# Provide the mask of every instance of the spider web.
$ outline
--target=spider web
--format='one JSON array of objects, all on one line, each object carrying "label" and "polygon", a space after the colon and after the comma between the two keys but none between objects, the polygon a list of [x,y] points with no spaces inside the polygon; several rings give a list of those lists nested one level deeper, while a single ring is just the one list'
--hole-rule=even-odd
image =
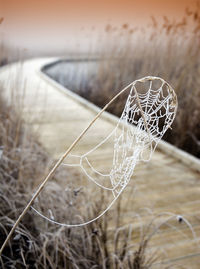
[{"label": "spider web", "polygon": [[[149,161],[157,145],[174,120],[177,108],[177,99],[174,91],[169,84],[159,77],[152,77],[148,76],[131,83],[128,88],[130,90],[124,109],[114,130],[102,141],[89,151],[81,155],[70,155],[79,159],[78,163],[72,164],[63,163],[63,165],[81,168],[86,177],[99,187],[110,192],[113,196],[113,200],[103,212],[95,218],[86,222],[78,224],[68,224],[56,222],[53,218],[49,218],[45,216],[37,210],[33,208],[40,216],[52,222],[60,225],[69,227],[78,226],[82,226],[100,218],[104,213],[108,211],[113,204],[117,199],[129,182],[134,171],[136,164],[140,161]],[[110,168],[110,172],[105,174],[96,170],[90,162],[88,157],[107,141],[107,140],[112,138],[113,146],[113,156],[112,167]],[[111,183],[111,187],[101,184],[94,176],[94,175],[102,177]],[[92,172],[92,176],[85,167],[85,163]]]}]

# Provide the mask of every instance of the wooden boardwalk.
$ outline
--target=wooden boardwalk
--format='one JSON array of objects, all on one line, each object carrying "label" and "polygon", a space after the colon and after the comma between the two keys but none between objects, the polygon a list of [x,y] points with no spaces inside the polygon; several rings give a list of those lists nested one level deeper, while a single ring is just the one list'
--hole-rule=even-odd
[{"label": "wooden boardwalk", "polygon": [[[26,123],[31,128],[38,131],[40,141],[49,153],[55,158],[59,158],[64,151],[68,148],[75,139],[94,117],[97,113],[96,109],[87,105],[87,102],[82,102],[79,97],[71,95],[68,91],[63,92],[59,86],[44,77],[39,71],[42,66],[53,59],[36,59],[27,61],[23,65],[15,64],[0,70],[0,82],[5,84],[7,98],[9,101],[9,89],[18,88],[16,95],[23,95],[24,103],[23,116]],[[170,155],[161,149],[157,149],[153,156],[152,160],[146,164],[140,164],[136,169],[134,177],[123,195],[123,209],[122,224],[127,224],[132,223],[135,230],[139,229],[141,225],[149,220],[151,212],[153,216],[163,212],[169,212],[173,214],[181,215],[189,221],[194,229],[198,240],[200,237],[200,174],[195,170],[191,164],[191,160],[181,162],[174,153]],[[172,223],[174,228],[166,225],[162,228],[162,232],[156,234],[151,241],[151,247],[157,249],[162,249],[163,260],[167,263],[171,260],[177,264],[184,265],[184,268],[200,268],[200,242],[199,247],[187,225],[174,219]],[[78,154],[86,152],[92,148],[114,129],[116,122],[114,117],[105,115],[92,128],[76,147],[73,153]],[[98,154],[93,155],[94,162],[99,171],[108,170],[112,159],[112,146],[108,144],[98,151]],[[135,218],[135,212],[141,215],[141,219]],[[133,193],[133,186],[137,190]],[[26,90],[24,95],[24,86],[25,84]],[[154,268],[160,268],[159,264]],[[117,209],[114,205],[113,209]]]}]

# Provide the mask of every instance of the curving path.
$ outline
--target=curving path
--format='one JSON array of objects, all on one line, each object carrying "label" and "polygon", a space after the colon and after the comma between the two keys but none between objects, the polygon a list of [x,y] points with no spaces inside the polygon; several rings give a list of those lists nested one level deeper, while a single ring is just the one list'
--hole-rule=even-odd
[{"label": "curving path", "polygon": [[[93,118],[97,114],[98,108],[90,104],[82,99],[46,77],[40,70],[43,65],[54,60],[55,59],[36,59],[27,61],[21,65],[17,63],[0,69],[0,81],[4,86],[5,90],[4,93],[8,101],[11,99],[10,91],[17,102],[18,96],[23,97],[23,117],[27,125],[34,130],[38,130],[38,139],[46,149],[54,158],[58,158],[70,145],[74,140]],[[135,231],[139,230],[141,223],[145,223],[149,218],[149,214],[144,210],[140,212],[141,219],[135,218],[134,212],[141,208],[151,208],[153,213],[169,212],[183,216],[190,222],[199,239],[200,237],[200,173],[200,162],[194,158],[187,154],[182,153],[166,143],[161,143],[159,147],[154,154],[152,160],[147,164],[141,164],[136,170],[134,178],[125,193],[123,200],[123,209],[122,224],[127,224],[132,223]],[[167,265],[171,260],[177,264],[181,264],[188,268],[200,268],[200,251],[193,239],[191,232],[184,223],[174,220],[175,229],[165,226],[161,233],[156,234],[151,243],[152,249],[160,249],[164,250],[162,254]],[[74,150],[74,154],[87,151],[96,145],[105,135],[110,133],[116,123],[115,117],[106,113],[89,132]],[[112,148],[106,145],[99,153],[93,156],[95,160],[96,165],[100,171],[109,167],[109,163],[112,158]],[[132,195],[132,189],[133,185],[137,187],[136,194]],[[161,268],[158,263],[154,268]]]}]

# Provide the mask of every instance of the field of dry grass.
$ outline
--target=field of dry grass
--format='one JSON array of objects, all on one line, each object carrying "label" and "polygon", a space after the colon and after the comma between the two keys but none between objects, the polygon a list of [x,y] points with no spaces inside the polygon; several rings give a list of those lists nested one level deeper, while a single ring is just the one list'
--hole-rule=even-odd
[{"label": "field of dry grass", "polygon": [[[155,19],[152,19],[153,31],[151,36],[140,33],[124,24],[119,32],[123,37],[129,35],[128,39],[120,39],[123,44],[120,48],[111,46],[111,51],[102,53],[104,58],[112,58],[115,53],[115,61],[105,60],[98,68],[98,77],[88,85],[78,84],[82,95],[101,106],[117,91],[134,78],[138,78],[145,75],[159,75],[168,81],[175,87],[179,100],[179,112],[173,129],[166,139],[199,157],[199,123],[200,109],[198,101],[200,97],[199,62],[199,38],[200,12],[187,10],[182,22],[172,23],[165,17],[163,26],[159,26]],[[151,264],[160,259],[156,251],[148,248],[153,235],[157,235],[157,241],[161,240],[160,234],[165,233],[171,224],[164,219],[164,229],[158,229],[160,223],[154,224],[157,219],[154,215],[146,221],[143,236],[138,236],[140,227],[133,229],[132,225],[125,225],[120,220],[121,213],[124,208],[119,200],[117,210],[113,210],[98,221],[82,228],[65,229],[48,223],[36,215],[30,210],[17,229],[12,239],[5,249],[0,260],[0,267],[5,268],[107,268],[121,269],[123,268],[138,269],[152,268]],[[8,104],[1,94],[0,101],[0,178],[1,185],[0,192],[0,245],[1,245],[14,222],[26,204],[39,181],[46,173],[53,161],[38,141],[37,135],[27,128],[20,115],[23,108],[23,97],[17,103],[15,98]],[[51,207],[58,218],[73,221],[72,215],[83,215],[83,209],[81,205],[85,204],[86,198],[84,194],[78,195],[73,184],[74,179],[79,180],[79,174],[72,169],[68,170],[62,167],[55,175],[37,204],[40,211],[48,211]],[[103,205],[95,202],[85,209],[85,217],[90,218],[97,215]],[[70,184],[72,191],[69,197],[61,195],[62,183],[66,178],[66,174],[71,180]],[[110,43],[113,30],[116,41],[119,37],[109,24],[106,28],[108,36],[106,42]],[[158,264],[156,268],[181,268],[173,264]],[[138,40],[136,45],[130,47],[129,42],[135,32]],[[118,114],[122,105],[110,108],[113,113]],[[189,33],[185,30],[189,25],[189,21],[193,25]],[[0,92],[5,91],[1,85]],[[111,230],[110,223],[115,224]],[[174,230],[178,228],[174,225]],[[125,46],[125,50],[121,49]]]},{"label": "field of dry grass", "polygon": [[[153,268],[166,268],[173,264],[172,268],[179,268],[180,265],[174,266],[173,258],[184,256],[183,262],[192,263],[195,269],[194,259],[184,258],[189,253],[196,253],[196,239],[184,221],[177,221],[177,214],[183,214],[191,222],[195,232],[199,235],[199,221],[195,214],[199,212],[199,191],[198,174],[171,157],[157,151],[153,156],[152,162],[147,165],[141,164],[136,168],[134,176],[117,204],[102,218],[90,225],[80,228],[64,228],[50,224],[38,216],[31,209],[5,249],[3,260],[7,267],[16,264],[20,268],[26,268],[24,263],[32,262],[29,254],[35,257],[34,268],[151,268],[151,263],[158,262]],[[2,118],[2,145],[8,141],[19,141],[16,151],[13,142],[8,151],[3,152],[2,165],[2,194],[1,198],[2,210],[1,218],[3,239],[31,196],[32,192],[51,166],[52,161],[50,156],[59,157],[96,113],[90,110],[61,92],[41,78],[34,69],[46,61],[39,59],[25,62],[23,70],[19,68],[20,72],[11,85],[18,86],[17,91],[11,91],[11,99],[8,106],[3,98],[1,107],[7,116]],[[92,189],[88,183],[78,169],[72,168],[66,170],[62,167],[45,188],[43,192],[34,205],[39,211],[61,222],[72,223],[91,219],[99,214],[107,205],[107,200],[111,198],[107,193],[97,192],[99,188]],[[99,118],[99,121],[81,141],[77,150],[81,152],[89,149],[103,138],[106,133],[113,129],[114,123]],[[109,164],[112,159],[112,145],[106,145],[92,157],[94,164],[97,164],[100,171],[109,168]],[[16,170],[21,166],[20,173],[12,173],[12,169],[4,167],[9,155],[10,163],[15,163],[10,152],[18,152],[20,164],[16,164]],[[13,80],[17,64],[1,72],[1,80],[11,75]],[[25,86],[20,84],[22,73],[26,71],[29,78],[26,82],[27,95],[23,94]],[[18,242],[28,230],[28,248]],[[2,95],[7,94],[10,89],[7,82],[2,89]],[[34,93],[41,93],[37,97],[35,106]],[[45,146],[51,154],[46,153],[41,144]],[[159,264],[163,259],[167,260],[167,264]],[[34,134],[33,128],[40,131]],[[39,92],[36,87],[40,81]],[[30,116],[36,120],[30,122]],[[77,119],[77,110],[80,114]],[[169,214],[161,212],[174,212]],[[24,145],[27,152],[23,151]],[[19,115],[23,115],[24,121]],[[7,180],[7,174],[11,180]],[[32,144],[37,146],[31,148]],[[2,72],[8,75],[3,76]],[[17,102],[17,107],[13,107]],[[21,183],[17,183],[19,178]],[[173,260],[169,261],[170,256]]]},{"label": "field of dry grass", "polygon": [[[103,107],[108,100],[121,89],[134,80],[149,75],[160,76],[170,83],[176,91],[179,102],[179,109],[172,130],[167,133],[164,139],[178,147],[200,158],[200,127],[199,123],[200,113],[200,51],[199,47],[200,39],[200,5],[197,1],[196,9],[192,10],[187,8],[181,20],[173,21],[164,16],[162,23],[157,21],[153,16],[150,25],[143,29],[133,29],[127,24],[123,24],[120,29],[110,25],[106,25],[104,37],[101,40],[100,60],[95,67],[95,71],[86,64],[84,72],[77,64],[75,72],[62,66],[60,71],[50,74],[55,80],[101,107]],[[109,111],[120,116],[124,103],[125,98],[121,98],[117,105],[110,106]],[[88,60],[95,58],[91,49]]]}]

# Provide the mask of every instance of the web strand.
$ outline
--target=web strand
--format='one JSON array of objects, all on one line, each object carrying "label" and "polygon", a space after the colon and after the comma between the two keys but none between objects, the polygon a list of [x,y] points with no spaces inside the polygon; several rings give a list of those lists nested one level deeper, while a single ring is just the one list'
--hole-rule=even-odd
[{"label": "web strand", "polygon": [[[72,155],[80,160],[77,164],[62,163],[66,166],[79,167],[88,179],[100,188],[110,192],[113,197],[113,200],[101,214],[93,219],[83,223],[75,224],[67,224],[58,222],[49,218],[34,208],[34,211],[47,220],[56,224],[68,227],[73,227],[82,226],[96,220],[108,211],[128,184],[133,174],[136,164],[140,161],[149,161],[157,145],[167,130],[171,125],[175,117],[177,108],[177,100],[174,91],[169,84],[162,79],[157,77],[146,77],[129,84],[130,91],[120,118],[116,126],[110,134],[92,149],[82,155]],[[108,141],[109,138],[113,144],[113,157],[112,166],[109,173],[102,173],[95,168],[89,160],[90,155]],[[107,187],[97,181],[96,177],[105,179],[110,183],[111,187]],[[84,168],[84,163],[86,163],[88,167]]]}]

